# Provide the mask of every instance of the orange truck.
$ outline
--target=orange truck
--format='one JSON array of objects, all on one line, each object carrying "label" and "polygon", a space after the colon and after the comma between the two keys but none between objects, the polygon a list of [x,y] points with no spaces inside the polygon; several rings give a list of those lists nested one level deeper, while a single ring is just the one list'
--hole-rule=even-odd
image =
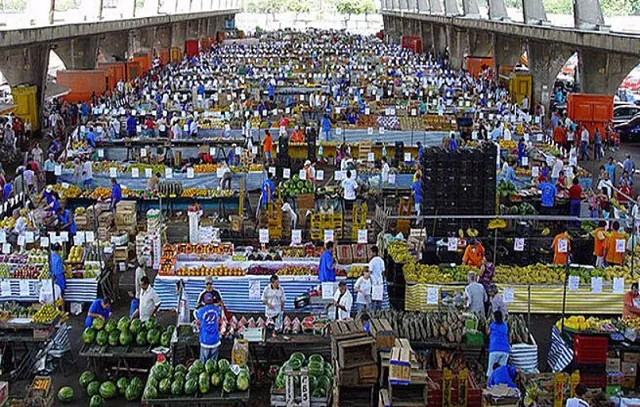
[{"label": "orange truck", "polygon": [[98,96],[102,95],[107,89],[108,82],[107,71],[100,69],[98,70],[61,70],[57,72],[56,77],[57,84],[70,89],[70,93],[62,98],[68,101],[73,102],[86,101],[90,99],[91,95],[94,93]]},{"label": "orange truck", "polygon": [[595,94],[569,93],[567,100],[567,115],[573,122],[578,124],[580,128],[586,127],[589,133],[592,140],[598,128],[604,141],[606,125],[613,121],[614,96]]}]

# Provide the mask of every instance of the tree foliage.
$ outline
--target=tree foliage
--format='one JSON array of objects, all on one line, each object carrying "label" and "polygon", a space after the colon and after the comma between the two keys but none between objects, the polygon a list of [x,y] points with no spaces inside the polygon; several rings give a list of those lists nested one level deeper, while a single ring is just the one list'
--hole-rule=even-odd
[{"label": "tree foliage", "polygon": [[376,8],[372,0],[337,0],[335,4],[337,11],[342,14],[352,15],[353,14],[369,14],[375,12]]}]

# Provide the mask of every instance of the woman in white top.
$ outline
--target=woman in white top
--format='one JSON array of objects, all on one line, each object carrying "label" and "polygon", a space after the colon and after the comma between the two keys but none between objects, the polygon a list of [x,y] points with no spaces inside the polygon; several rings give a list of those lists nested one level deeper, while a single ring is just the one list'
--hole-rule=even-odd
[{"label": "woman in white top", "polygon": [[370,272],[368,268],[363,270],[362,275],[357,279],[353,289],[357,292],[356,302],[357,308],[359,310],[363,309],[366,310],[371,307],[371,303],[372,281],[370,276]]}]

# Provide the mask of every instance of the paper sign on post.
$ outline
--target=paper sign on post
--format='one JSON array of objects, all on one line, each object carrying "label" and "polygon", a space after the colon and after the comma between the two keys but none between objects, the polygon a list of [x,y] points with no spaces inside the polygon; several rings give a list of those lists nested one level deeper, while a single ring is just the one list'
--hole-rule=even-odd
[{"label": "paper sign on post", "polygon": [[559,239],[558,242],[558,252],[561,253],[567,253],[568,251],[568,243],[567,239]]},{"label": "paper sign on post", "polygon": [[190,167],[188,168],[187,169],[187,178],[192,179],[194,178],[194,168]]},{"label": "paper sign on post", "polygon": [[615,244],[615,249],[616,253],[625,253],[626,249],[625,239],[616,239]]},{"label": "paper sign on post", "polygon": [[132,178],[139,178],[139,169],[137,168],[132,168],[132,170],[131,175],[132,173]]},{"label": "paper sign on post", "polygon": [[458,239],[453,237],[449,237],[448,240],[447,245],[448,251],[457,251],[458,245]]},{"label": "paper sign on post", "polygon": [[57,177],[58,176],[62,175],[62,166],[60,165],[55,165],[54,168],[54,173]]},{"label": "paper sign on post", "polygon": [[300,169],[302,170],[299,170],[299,178],[302,180],[306,180],[306,171],[304,169]]},{"label": "paper sign on post", "polygon": [[325,300],[332,300],[333,298],[334,293],[335,289],[335,284],[337,283],[329,282],[323,282],[322,285],[322,299]]},{"label": "paper sign on post", "polygon": [[388,181],[389,184],[395,184],[396,180],[396,174],[389,174]]},{"label": "paper sign on post", "polygon": [[269,242],[269,230],[267,229],[259,229],[259,242],[262,244],[268,244]]},{"label": "paper sign on post", "polygon": [[33,243],[35,238],[34,233],[33,231],[28,231],[25,233],[25,237],[26,243]]},{"label": "paper sign on post", "polygon": [[324,242],[334,241],[334,230],[332,229],[325,229],[324,232]]},{"label": "paper sign on post", "polygon": [[2,280],[4,281],[0,282],[0,294],[2,297],[6,297],[11,296],[11,288],[10,281],[8,280]]},{"label": "paper sign on post", "polygon": [[21,297],[25,297],[30,295],[30,289],[29,282],[30,281],[21,279],[20,281],[19,279],[19,294]]},{"label": "paper sign on post", "polygon": [[152,173],[152,169],[150,168],[145,168],[145,177],[147,178],[151,178],[153,174]]},{"label": "paper sign on post", "polygon": [[97,151],[99,159],[100,158],[104,158],[104,151],[103,149],[98,149]]},{"label": "paper sign on post", "polygon": [[49,238],[47,237],[42,236],[40,239],[40,246],[43,247],[48,247],[49,245]]},{"label": "paper sign on post", "polygon": [[369,135],[373,135],[373,128],[371,127],[370,126],[367,130],[367,134]]},{"label": "paper sign on post", "polygon": [[613,282],[613,293],[618,294],[623,294],[624,292],[624,278],[620,277],[614,277]]},{"label": "paper sign on post", "polygon": [[173,172],[172,168],[165,168],[165,177],[168,179],[172,179],[173,177]]},{"label": "paper sign on post", "polygon": [[140,157],[146,157],[147,155],[147,153],[146,148],[141,148],[140,151]]},{"label": "paper sign on post", "polygon": [[292,244],[296,245],[301,244],[302,239],[301,238],[301,230],[299,229],[293,229],[291,234]]},{"label": "paper sign on post", "polygon": [[528,157],[524,156],[523,158],[522,156],[522,166],[528,166]]},{"label": "paper sign on post", "polygon": [[93,231],[87,231],[85,234],[85,238],[87,243],[93,243],[95,240],[95,236]]},{"label": "paper sign on post", "polygon": [[358,232],[357,238],[357,242],[361,244],[365,244],[368,243],[368,231],[365,229],[359,229]]},{"label": "paper sign on post", "polygon": [[249,286],[249,299],[252,300],[257,300],[261,298],[260,280],[250,280],[248,284]]},{"label": "paper sign on post", "polygon": [[284,168],[283,171],[283,178],[285,179],[289,179],[290,177],[290,169],[288,168]]},{"label": "paper sign on post", "polygon": [[[77,235],[74,237],[78,239],[79,243],[80,244],[76,244],[74,243],[76,245],[80,245],[84,244],[85,240],[85,232],[81,231],[79,231],[75,234]],[[75,238],[74,240],[75,243]]]},{"label": "paper sign on post", "polygon": [[316,180],[324,180],[324,170],[317,170],[316,173]]},{"label": "paper sign on post", "polygon": [[276,172],[276,168],[274,167],[269,167],[268,170],[269,173],[275,176]]},{"label": "paper sign on post", "polygon": [[437,287],[428,287],[427,296],[427,304],[430,305],[437,305],[439,301],[439,288]]},{"label": "paper sign on post", "polygon": [[368,161],[371,162],[375,161],[375,154],[373,152],[369,152],[368,155]]},{"label": "paper sign on post", "polygon": [[0,229],[0,243],[6,243],[6,233],[4,229]]},{"label": "paper sign on post", "polygon": [[216,154],[216,147],[210,147],[209,149],[209,153],[211,156],[215,156]]},{"label": "paper sign on post", "polygon": [[3,243],[2,248],[2,253],[5,254],[10,254],[11,252],[11,245],[8,243]]},{"label": "paper sign on post", "polygon": [[505,303],[513,303],[514,301],[514,289],[511,287],[505,287],[503,290],[503,298]]},{"label": "paper sign on post", "polygon": [[20,246],[25,246],[26,242],[25,236],[20,235],[19,237],[18,235],[17,244]]},{"label": "paper sign on post", "polygon": [[524,238],[515,238],[514,243],[514,251],[520,251],[520,252],[524,251]]},{"label": "paper sign on post", "polygon": [[602,277],[592,277],[591,280],[591,293],[598,294],[602,293]]},{"label": "paper sign on post", "polygon": [[578,276],[570,275],[568,279],[568,290],[571,291],[577,291],[579,287],[580,281],[579,277]]},{"label": "paper sign on post", "polygon": [[410,162],[412,160],[411,153],[404,153],[404,161],[406,162]]},{"label": "paper sign on post", "polygon": [[117,169],[114,167],[110,167],[109,170],[110,178],[116,178],[117,176]]}]

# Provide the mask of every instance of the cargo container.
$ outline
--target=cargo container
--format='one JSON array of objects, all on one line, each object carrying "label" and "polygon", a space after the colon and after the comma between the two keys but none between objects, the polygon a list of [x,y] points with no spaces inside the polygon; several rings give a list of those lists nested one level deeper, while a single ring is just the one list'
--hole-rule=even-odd
[{"label": "cargo container", "polygon": [[422,41],[421,37],[415,36],[402,36],[401,39],[401,47],[407,49],[413,50],[416,53],[421,53],[423,48],[422,47]]},{"label": "cargo container", "polygon": [[68,101],[73,102],[88,101],[90,98],[93,93],[99,96],[103,94],[107,89],[108,80],[106,71],[102,69],[96,70],[62,70],[58,71],[56,76],[58,85],[69,88],[70,93],[62,98]]},{"label": "cargo container", "polygon": [[591,138],[593,139],[596,129],[599,129],[601,135],[604,139],[606,125],[613,121],[613,109],[614,105],[613,96],[594,94],[570,93],[567,99],[567,115],[572,121],[586,127],[589,132]]},{"label": "cargo container", "polygon": [[171,63],[179,63],[181,62],[183,58],[183,54],[182,50],[178,47],[172,47],[170,53],[170,57]]},{"label": "cargo container", "polygon": [[485,70],[489,68],[495,69],[494,61],[492,57],[481,57],[467,56],[465,58],[466,70],[472,77],[477,78]]},{"label": "cargo container", "polygon": [[152,65],[152,51],[148,51],[144,52],[135,53],[131,60],[133,62],[139,62],[140,66],[141,71],[140,71],[139,75],[143,75],[151,69]]},{"label": "cargo container", "polygon": [[32,85],[21,85],[19,86],[15,86],[11,88],[13,99],[14,108],[13,111],[23,122],[28,119],[31,123],[34,130],[39,129],[39,125],[37,91],[37,87]]},{"label": "cargo container", "polygon": [[513,72],[509,77],[509,93],[511,97],[513,102],[520,104],[525,96],[526,96],[529,101],[529,105],[531,106],[532,87],[532,76],[527,73],[519,73]]},{"label": "cargo container", "polygon": [[128,61],[130,62],[126,62],[126,66],[127,78],[128,82],[133,80],[142,74],[142,68],[139,61]]},{"label": "cargo container", "polygon": [[199,54],[199,44],[198,40],[189,40],[185,41],[185,53],[188,58],[197,57]]},{"label": "cargo container", "polygon": [[107,89],[111,90],[117,87],[117,83],[120,81],[127,82],[126,69],[126,62],[102,62],[98,63],[96,69],[101,69],[106,71],[107,77]]}]

